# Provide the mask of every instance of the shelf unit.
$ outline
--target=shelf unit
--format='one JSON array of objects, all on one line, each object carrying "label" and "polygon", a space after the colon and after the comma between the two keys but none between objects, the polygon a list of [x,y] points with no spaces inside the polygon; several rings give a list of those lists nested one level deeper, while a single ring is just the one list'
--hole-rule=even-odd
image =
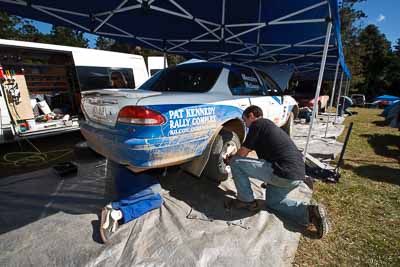
[{"label": "shelf unit", "polygon": [[36,69],[32,68],[26,68],[25,75],[26,81],[30,92],[38,94],[43,93],[49,93],[53,91],[62,92],[68,92],[70,89],[70,84],[69,84],[66,71],[64,67],[46,67],[46,73],[40,73],[44,71],[39,68]]}]

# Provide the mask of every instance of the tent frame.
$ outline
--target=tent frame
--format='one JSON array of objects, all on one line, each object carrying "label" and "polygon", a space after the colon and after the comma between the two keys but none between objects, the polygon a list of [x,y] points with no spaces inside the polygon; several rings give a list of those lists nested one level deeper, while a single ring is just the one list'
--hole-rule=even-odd
[{"label": "tent frame", "polygon": [[325,45],[321,62],[320,70],[317,85],[316,93],[315,93],[313,110],[311,118],[311,120],[308,132],[307,139],[303,153],[304,155],[304,159],[306,158],[310,140],[312,129],[314,123],[315,117],[318,111],[318,105],[314,104],[318,102],[318,100],[320,93],[325,67],[328,51],[330,38],[333,24],[331,21],[329,21],[327,27],[325,42]]},{"label": "tent frame", "polygon": [[[259,9],[257,22],[251,21],[245,23],[231,24],[226,24],[226,0],[222,0],[220,22],[215,22],[196,17],[174,0],[167,0],[162,3],[170,3],[176,10],[169,9],[158,6],[155,0],[136,0],[137,4],[127,0],[121,0],[115,8],[94,14],[90,14],[46,6],[33,4],[29,1],[17,0],[0,0],[0,2],[29,7],[85,31],[105,36],[134,39],[164,53],[188,53],[198,58],[203,59],[224,61],[229,60],[232,55],[259,57],[255,59],[242,59],[238,61],[242,64],[257,63],[267,63],[276,64],[285,63],[307,57],[321,57],[320,68],[315,68],[310,65],[304,65],[296,69],[302,73],[315,71],[319,69],[319,73],[314,103],[317,103],[320,93],[323,77],[325,70],[331,70],[326,63],[328,57],[339,58],[336,66],[335,83],[333,87],[333,94],[336,85],[336,81],[340,60],[339,55],[327,55],[330,51],[339,49],[340,42],[330,46],[333,25],[331,7],[328,0],[321,0],[316,3],[267,22],[261,22],[262,1],[259,0]],[[136,9],[150,10],[192,21],[201,27],[205,32],[189,39],[173,39],[151,38],[132,34],[110,23],[115,14],[131,11]],[[327,23],[326,34],[298,42],[294,44],[280,44],[260,43],[260,30],[267,26],[294,24],[304,24],[307,23]],[[218,43],[221,42],[243,46],[233,51],[193,51],[184,48],[186,44],[193,43]],[[325,5],[329,8],[329,18],[297,19],[292,18],[296,16]],[[283,53],[293,47],[323,47],[322,51],[302,54],[294,53]],[[91,29],[67,18],[63,14],[86,18],[92,22]],[[314,105],[304,153],[306,156],[315,116],[318,111],[318,105]],[[244,42],[240,37],[257,30],[257,43]],[[119,32],[113,33],[102,31],[105,25]],[[341,92],[343,77],[342,71],[338,100]],[[324,44],[314,43],[325,38]],[[207,58],[198,54],[205,53],[211,57]],[[238,28],[246,28],[239,31],[234,31]],[[278,56],[287,58],[277,60]]]},{"label": "tent frame", "polygon": [[[128,0],[123,0],[113,9],[94,14],[90,14],[62,9],[41,5],[32,4],[28,1],[16,0],[0,0],[0,2],[30,7],[38,11],[79,28],[84,31],[105,36],[135,39],[157,50],[172,53],[180,53],[184,52],[189,53],[196,57],[205,58],[199,55],[200,50],[196,52],[182,49],[186,44],[203,42],[210,43],[222,42],[233,44],[242,45],[242,48],[230,52],[208,51],[209,54],[214,56],[206,59],[210,61],[219,59],[223,60],[232,55],[253,56],[261,55],[259,59],[242,62],[242,64],[253,63],[283,63],[307,56],[316,57],[323,57],[317,54],[323,51],[309,54],[272,54],[293,47],[324,47],[320,44],[310,44],[314,42],[326,37],[324,36],[313,38],[294,44],[276,44],[260,43],[259,40],[260,29],[269,26],[287,24],[322,23],[327,23],[327,18],[304,19],[300,20],[290,20],[290,18],[325,5],[329,6],[329,13],[331,13],[328,0],[322,0],[318,3],[306,7],[297,11],[285,15],[268,22],[260,22],[262,4],[259,0],[259,11],[258,22],[252,22],[236,24],[225,24],[226,0],[222,0],[222,4],[221,21],[218,23],[195,17],[181,5],[174,0],[167,0],[180,12],[157,6],[154,0],[136,0],[137,4],[133,4]],[[134,35],[110,23],[110,21],[115,14],[126,12],[141,8],[148,9],[173,16],[193,21],[205,30],[204,33],[185,40],[179,39],[171,39],[151,38]],[[66,18],[61,15],[66,14],[91,19],[93,23],[97,22],[92,29]],[[258,31],[257,43],[246,43],[238,37],[254,31]],[[101,30],[105,25],[119,32],[115,33],[106,32]],[[293,56],[283,60],[277,60],[273,58],[278,55],[283,56]],[[248,28],[234,33],[232,29],[243,27]],[[267,51],[265,47],[278,47]],[[247,50],[250,54],[237,54]],[[159,45],[163,43],[169,44],[169,46]],[[332,44],[330,47],[336,48]],[[207,40],[203,38],[207,36]],[[265,60],[272,58],[272,60]]]}]

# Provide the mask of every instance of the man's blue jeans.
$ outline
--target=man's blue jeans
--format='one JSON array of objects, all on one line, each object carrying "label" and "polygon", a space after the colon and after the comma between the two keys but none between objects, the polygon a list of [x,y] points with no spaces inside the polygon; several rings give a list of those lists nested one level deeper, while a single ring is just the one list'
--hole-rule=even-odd
[{"label": "man's blue jeans", "polygon": [[245,202],[250,202],[254,200],[254,197],[250,182],[249,177],[255,178],[266,183],[267,187],[266,192],[266,203],[267,207],[278,212],[281,215],[297,223],[305,226],[309,224],[308,204],[302,201],[294,200],[288,198],[288,194],[302,184],[304,180],[292,180],[279,177],[273,173],[271,163],[261,159],[257,159],[235,156],[231,160],[230,165],[233,177],[238,193],[238,199]]}]

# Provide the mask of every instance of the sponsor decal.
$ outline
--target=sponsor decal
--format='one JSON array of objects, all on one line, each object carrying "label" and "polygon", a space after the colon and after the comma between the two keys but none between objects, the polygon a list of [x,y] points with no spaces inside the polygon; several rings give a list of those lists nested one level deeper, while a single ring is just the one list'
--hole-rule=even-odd
[{"label": "sponsor decal", "polygon": [[[169,127],[169,135],[173,135],[187,133],[210,128],[217,120],[215,111],[216,107],[214,106],[203,106],[199,107],[190,107],[173,110],[168,111]],[[212,122],[212,124],[209,123]]]}]

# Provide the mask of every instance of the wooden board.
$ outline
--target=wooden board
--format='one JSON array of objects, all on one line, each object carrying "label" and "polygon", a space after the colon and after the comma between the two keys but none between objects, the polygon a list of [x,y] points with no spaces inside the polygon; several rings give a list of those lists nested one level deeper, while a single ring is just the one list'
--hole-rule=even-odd
[{"label": "wooden board", "polygon": [[[34,115],[30,100],[29,92],[27,86],[24,75],[16,75],[15,78],[17,84],[20,91],[21,98],[20,99],[20,103],[16,104],[12,103],[12,98],[10,94],[7,94],[7,104],[9,108],[12,117],[14,121],[25,120],[30,119],[34,119]],[[7,88],[7,86],[4,87]]]}]

